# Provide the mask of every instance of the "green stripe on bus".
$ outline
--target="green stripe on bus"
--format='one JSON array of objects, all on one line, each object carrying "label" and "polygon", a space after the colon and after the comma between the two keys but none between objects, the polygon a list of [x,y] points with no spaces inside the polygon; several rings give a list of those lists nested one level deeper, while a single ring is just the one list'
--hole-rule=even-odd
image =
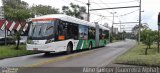
[{"label": "green stripe on bus", "polygon": [[82,46],[83,40],[79,40],[76,50],[79,50],[81,47]]},{"label": "green stripe on bus", "polygon": [[[92,39],[88,40],[79,40],[78,44],[77,45],[76,50],[85,49],[89,48],[90,43],[92,42],[92,46],[93,48],[96,47],[96,41]],[[104,39],[99,41],[99,46],[104,46],[109,43],[109,40]]]},{"label": "green stripe on bus", "polygon": [[86,49],[88,45],[87,40],[84,40],[83,47],[82,49]]},{"label": "green stripe on bus", "polygon": [[92,39],[88,41],[89,45],[92,41],[92,47],[95,47],[96,43],[95,44],[95,40]]},{"label": "green stripe on bus", "polygon": [[104,46],[109,43],[109,40],[105,39],[101,40],[100,39],[99,46]]}]

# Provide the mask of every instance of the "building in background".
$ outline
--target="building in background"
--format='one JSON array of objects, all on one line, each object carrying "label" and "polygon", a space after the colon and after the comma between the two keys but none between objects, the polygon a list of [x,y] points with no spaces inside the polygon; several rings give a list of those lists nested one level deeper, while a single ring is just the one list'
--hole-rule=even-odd
[{"label": "building in background", "polygon": [[0,19],[4,19],[4,11],[2,7],[0,7]]},{"label": "building in background", "polygon": [[113,28],[113,32],[114,34],[118,34],[118,28]]}]

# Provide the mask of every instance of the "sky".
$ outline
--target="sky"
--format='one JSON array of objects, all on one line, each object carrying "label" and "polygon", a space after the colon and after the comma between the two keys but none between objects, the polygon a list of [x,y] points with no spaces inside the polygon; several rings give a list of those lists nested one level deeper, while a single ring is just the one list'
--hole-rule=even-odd
[{"label": "sky", "polygon": [[[129,8],[127,9],[122,9],[108,10],[90,11],[91,15],[90,16],[90,21],[93,22],[98,22],[98,23],[103,25],[105,23],[109,24],[110,27],[112,24],[113,18],[113,14],[110,13],[116,12],[115,16],[116,16],[114,21],[115,23],[124,22],[138,22],[139,17],[139,13],[138,9],[140,8]],[[160,0],[142,0],[142,23],[147,23],[150,29],[151,28],[152,30],[156,30],[158,29],[157,22],[157,17],[158,13],[160,10]],[[134,6],[138,6],[139,4],[139,0],[90,0],[91,3],[90,8],[91,9],[106,8],[117,7]],[[56,8],[59,8],[60,12],[63,5],[68,6],[71,2],[75,4],[77,4],[81,6],[86,6],[87,9],[87,5],[85,3],[89,2],[87,1],[89,0],[21,0],[26,2],[30,5],[29,6],[41,4],[44,5],[49,5]],[[133,23],[131,24],[122,24],[126,31],[129,30],[136,25],[138,25],[138,23]],[[115,27],[119,28],[120,25],[118,24],[114,24],[114,28]],[[2,5],[1,2],[2,4],[1,0],[0,1],[0,6]],[[128,15],[125,15],[126,14]]]}]

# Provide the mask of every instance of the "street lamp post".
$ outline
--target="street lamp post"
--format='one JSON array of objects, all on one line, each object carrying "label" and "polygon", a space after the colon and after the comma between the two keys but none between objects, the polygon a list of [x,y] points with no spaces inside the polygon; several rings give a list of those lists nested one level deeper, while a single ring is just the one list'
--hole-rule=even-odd
[{"label": "street lamp post", "polygon": [[121,21],[119,21],[120,23],[120,33],[121,31]]},{"label": "street lamp post", "polygon": [[111,12],[112,15],[113,13],[113,17],[111,30],[111,34],[110,39],[111,37],[110,42],[112,42],[113,35],[113,31],[114,19],[114,15],[117,13],[115,12]]},{"label": "street lamp post", "polygon": [[159,11],[158,18],[158,35],[157,48],[157,52],[159,53],[160,44],[159,46],[160,42],[160,38],[159,40],[160,33],[159,35],[160,31],[159,33],[160,29],[160,13]]},{"label": "street lamp post", "polygon": [[89,9],[90,11],[89,7],[90,9],[89,5],[90,7],[90,0],[88,0],[87,7],[88,5],[88,15],[87,20],[90,21],[90,14]]},{"label": "street lamp post", "polygon": [[139,31],[138,40],[138,44],[140,44],[140,37],[141,33],[140,35],[141,29],[141,0],[140,0],[139,7]]},{"label": "street lamp post", "polygon": [[120,23],[120,31],[121,35],[120,36],[122,40],[123,38],[123,33],[121,32],[121,28],[122,24],[121,26],[121,21],[119,21]]}]

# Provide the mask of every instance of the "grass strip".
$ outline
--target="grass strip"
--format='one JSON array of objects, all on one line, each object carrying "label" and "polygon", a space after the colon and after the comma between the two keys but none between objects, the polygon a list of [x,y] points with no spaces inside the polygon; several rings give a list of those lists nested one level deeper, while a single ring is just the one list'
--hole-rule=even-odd
[{"label": "grass strip", "polygon": [[23,56],[24,55],[35,54],[36,52],[31,51],[27,51],[26,49],[26,45],[21,45],[19,46],[19,50],[14,49],[16,48],[16,45],[8,45],[6,46],[0,46],[0,59],[8,58],[12,57]]},{"label": "grass strip", "polygon": [[148,55],[146,55],[144,54],[146,46],[147,45],[141,44],[140,45],[136,45],[136,46],[125,53],[119,57],[114,61],[114,63],[119,64],[135,65],[142,66],[153,66],[160,67],[160,53],[157,53],[157,50],[156,45],[152,45],[152,48],[150,49],[148,49]]}]

